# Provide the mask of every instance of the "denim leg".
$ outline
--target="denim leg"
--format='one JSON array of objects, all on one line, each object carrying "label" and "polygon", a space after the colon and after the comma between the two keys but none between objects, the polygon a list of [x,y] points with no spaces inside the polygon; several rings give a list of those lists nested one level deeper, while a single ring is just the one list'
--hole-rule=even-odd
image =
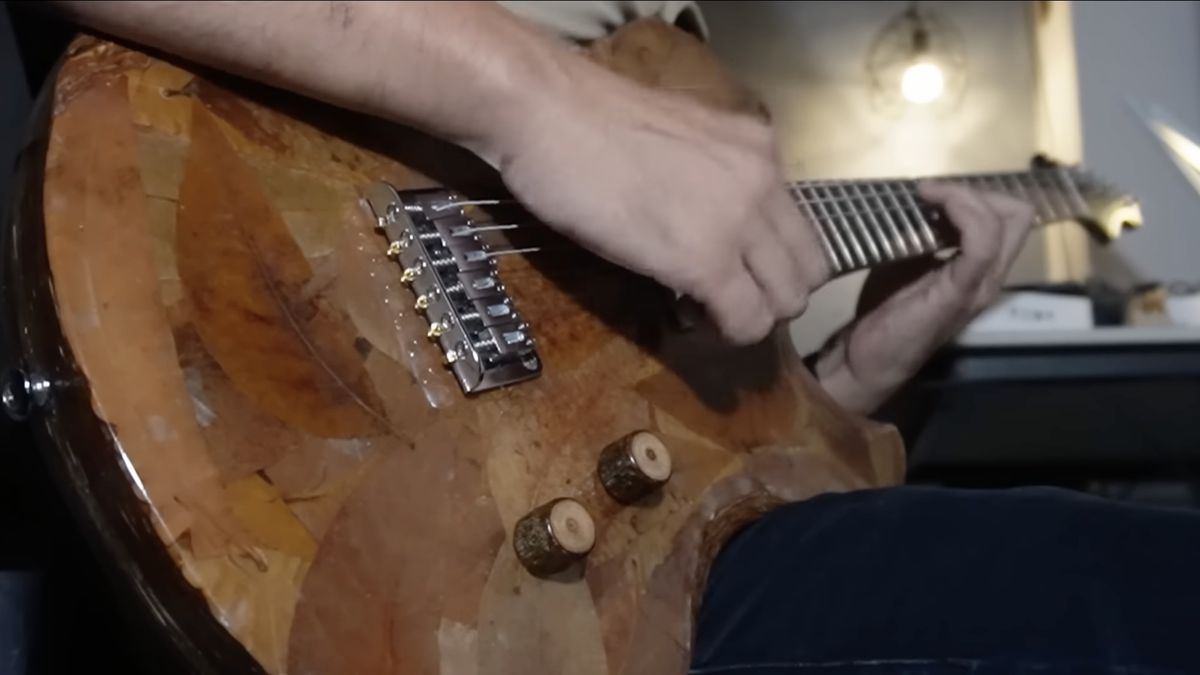
[{"label": "denim leg", "polygon": [[1125,674],[1200,673],[1200,513],[1120,504],[1057,490],[968,491],[905,487],[823,496],[779,509],[733,538],[714,565],[699,616],[691,673],[783,674],[788,673],[1121,673]]}]

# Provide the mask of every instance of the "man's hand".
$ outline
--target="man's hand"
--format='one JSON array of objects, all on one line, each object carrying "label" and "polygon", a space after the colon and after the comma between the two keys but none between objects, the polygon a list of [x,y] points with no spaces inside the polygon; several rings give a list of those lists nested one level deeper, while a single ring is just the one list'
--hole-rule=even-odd
[{"label": "man's hand", "polygon": [[755,119],[709,110],[683,98],[646,89],[605,73],[591,72],[592,64],[577,64],[584,73],[521,125],[521,130],[501,140],[498,165],[509,188],[538,217],[605,258],[650,277],[703,303],[726,337],[741,344],[763,338],[777,321],[799,315],[805,309],[809,292],[827,280],[829,272],[817,237],[788,195],[772,129]]},{"label": "man's hand", "polygon": [[[1024,243],[1034,216],[1031,207],[1005,195],[980,192],[956,185],[929,183],[920,186],[920,193],[927,201],[941,206],[962,235],[960,253],[948,263],[929,269],[927,261],[919,261],[892,272],[908,275],[908,282],[897,292],[861,313],[858,318],[832,340],[817,361],[816,372],[823,386],[846,408],[867,414],[880,405],[924,364],[933,352],[994,301],[1015,258]],[[871,294],[871,280],[863,296]]]}]

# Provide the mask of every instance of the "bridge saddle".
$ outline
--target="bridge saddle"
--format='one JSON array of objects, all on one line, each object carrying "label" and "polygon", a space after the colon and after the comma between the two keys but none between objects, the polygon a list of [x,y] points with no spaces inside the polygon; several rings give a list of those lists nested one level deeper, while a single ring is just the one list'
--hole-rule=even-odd
[{"label": "bridge saddle", "polygon": [[532,379],[541,373],[541,362],[527,324],[522,319],[499,278],[494,259],[486,244],[472,230],[472,223],[460,205],[464,198],[446,189],[399,191],[385,183],[374,183],[364,195],[377,220],[379,230],[388,238],[388,253],[403,269],[401,278],[413,291],[416,308],[423,312],[428,322],[428,336],[440,346],[448,365],[465,393],[472,394]]}]

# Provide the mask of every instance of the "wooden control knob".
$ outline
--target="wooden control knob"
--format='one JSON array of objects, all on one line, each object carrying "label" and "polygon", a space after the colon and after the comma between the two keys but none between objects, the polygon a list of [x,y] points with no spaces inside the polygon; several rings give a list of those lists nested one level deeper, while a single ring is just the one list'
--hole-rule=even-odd
[{"label": "wooden control knob", "polygon": [[518,521],[514,529],[514,549],[519,560],[528,571],[539,577],[550,576],[566,569],[589,553],[595,543],[595,523],[582,504],[571,499],[562,498],[550,502],[535,509]]},{"label": "wooden control knob", "polygon": [[606,447],[601,453],[598,466],[598,476],[606,491],[619,502],[626,504],[636,502],[659,488],[670,478],[672,471],[672,460],[666,447],[658,437],[648,431],[639,431],[628,435]]}]

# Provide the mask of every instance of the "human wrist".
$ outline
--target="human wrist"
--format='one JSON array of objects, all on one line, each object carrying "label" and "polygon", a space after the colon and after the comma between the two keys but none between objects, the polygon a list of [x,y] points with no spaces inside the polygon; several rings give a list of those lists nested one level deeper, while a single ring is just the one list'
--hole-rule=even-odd
[{"label": "human wrist", "polygon": [[454,112],[450,121],[456,126],[447,133],[448,139],[472,151],[497,169],[531,139],[529,135],[544,132],[546,121],[576,114],[580,92],[585,92],[607,73],[593,64],[570,45],[512,15],[498,9],[505,14],[493,36],[503,54],[481,64],[472,84],[476,89],[472,104]]},{"label": "human wrist", "polygon": [[812,360],[812,371],[823,389],[843,408],[864,415],[868,415],[878,408],[896,388],[860,375],[851,364],[849,356],[850,330],[843,330],[836,334]]}]

